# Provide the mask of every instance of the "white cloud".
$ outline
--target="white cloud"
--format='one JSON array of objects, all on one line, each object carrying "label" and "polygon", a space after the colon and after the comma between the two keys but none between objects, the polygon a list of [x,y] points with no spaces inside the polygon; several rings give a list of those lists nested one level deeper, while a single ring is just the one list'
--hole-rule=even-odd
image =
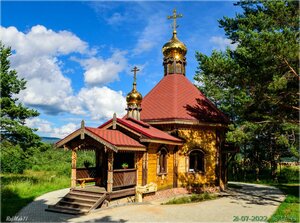
[{"label": "white cloud", "polygon": [[126,18],[126,16],[124,16],[117,12],[116,12],[114,13],[113,14],[113,15],[107,18],[106,19],[107,23],[110,25],[117,25],[124,21]]},{"label": "white cloud", "polygon": [[79,128],[79,125],[77,125],[73,123],[69,123],[67,124],[62,126],[58,128],[53,128],[53,130],[51,134],[49,134],[53,137],[63,138],[70,134],[74,131]]},{"label": "white cloud", "polygon": [[105,59],[93,57],[88,59],[82,60],[76,60],[81,63],[86,71],[85,70],[84,77],[84,81],[89,85],[101,85],[112,82],[116,80],[119,80],[119,73],[123,71],[124,71],[127,66],[127,60],[125,57],[126,52],[116,50],[111,57],[105,60]]},{"label": "white cloud", "polygon": [[30,118],[32,119],[27,119],[26,121],[26,125],[31,128],[35,128],[39,130],[37,131],[44,133],[48,133],[52,132],[52,127],[50,122],[46,120],[39,118]]},{"label": "white cloud", "polygon": [[43,109],[47,114],[55,114],[59,112],[67,111],[76,114],[84,114],[84,112],[79,106],[74,103],[76,100],[73,95],[73,90],[71,84],[71,80],[63,75],[61,71],[61,61],[59,61],[58,56],[63,55],[67,55],[71,53],[81,53],[88,52],[88,45],[73,34],[67,31],[63,31],[55,32],[40,25],[36,25],[31,28],[27,34],[17,30],[15,27],[0,27],[1,39],[5,45],[11,46],[15,53],[11,58],[12,68],[17,70],[19,76],[26,79],[27,82],[25,90],[20,93],[19,97],[21,101],[27,105]]},{"label": "white cloud", "polygon": [[26,125],[31,128],[36,128],[39,134],[39,135],[43,136],[56,137],[61,138],[65,137],[74,131],[79,128],[79,124],[69,123],[66,124],[60,127],[54,127],[52,123],[44,119],[38,118],[32,118],[26,120]]},{"label": "white cloud", "polygon": [[161,41],[159,40],[165,39],[166,33],[167,35],[166,30],[168,30],[168,24],[165,18],[159,15],[154,15],[156,16],[152,16],[148,19],[148,23],[147,25],[142,32],[142,33],[139,34],[139,38],[135,47],[133,50],[133,54],[136,55],[149,51],[157,46],[157,44]]},{"label": "white cloud", "polygon": [[107,119],[111,118],[115,111],[119,116],[125,115],[126,101],[123,96],[121,91],[114,91],[107,87],[94,87],[90,89],[85,88],[81,89],[78,95],[79,100],[82,102],[84,107],[88,110],[92,120]]},{"label": "white cloud", "polygon": [[37,25],[32,27],[28,33],[24,33],[19,31],[14,27],[10,27],[6,28],[2,27],[0,29],[1,35],[1,39],[8,45],[15,49],[19,55],[27,56],[27,60],[31,60],[32,57],[37,57],[46,55],[50,55],[54,56],[59,54],[64,55],[74,52],[78,52],[83,53],[87,51],[87,43],[81,40],[75,35],[70,32],[66,31],[62,31],[56,32],[41,25]]},{"label": "white cloud", "polygon": [[[77,115],[84,115],[88,116],[102,118],[110,117],[113,113],[113,109],[118,112],[122,110],[124,106],[125,100],[121,92],[117,92],[107,88],[94,88],[90,89],[84,88],[76,95],[73,91],[70,79],[62,74],[63,65],[59,58],[62,55],[68,55],[74,53],[78,53],[91,58],[78,61],[85,70],[84,77],[87,84],[92,85],[108,83],[119,79],[118,73],[123,71],[127,65],[127,61],[125,57],[126,52],[116,50],[110,58],[104,59],[94,57],[95,49],[89,49],[89,46],[72,33],[65,31],[55,32],[40,25],[32,27],[27,33],[20,32],[14,27],[0,27],[1,39],[5,45],[11,46],[15,53],[11,56],[12,68],[17,70],[19,76],[27,80],[26,89],[17,96],[26,105],[41,109],[47,114],[55,115],[61,112],[65,112]],[[116,104],[112,105],[113,102],[103,103],[101,102],[109,99],[111,97]],[[93,91],[94,95],[89,93]]]},{"label": "white cloud", "polygon": [[219,49],[223,51],[228,47],[232,49],[232,50],[236,49],[237,45],[236,43],[234,44],[232,44],[231,40],[228,39],[220,36],[212,36],[209,40],[209,42],[213,43],[214,45],[215,43],[215,48]]}]

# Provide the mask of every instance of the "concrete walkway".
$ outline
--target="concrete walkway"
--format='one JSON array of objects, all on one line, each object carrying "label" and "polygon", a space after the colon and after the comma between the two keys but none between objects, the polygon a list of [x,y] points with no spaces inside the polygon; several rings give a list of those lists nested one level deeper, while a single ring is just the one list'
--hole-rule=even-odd
[{"label": "concrete walkway", "polygon": [[233,183],[243,187],[240,189],[229,189],[226,193],[222,193],[223,197],[214,200],[197,203],[177,205],[160,205],[158,201],[144,204],[135,204],[106,209],[91,213],[85,216],[77,216],[48,212],[44,211],[47,205],[55,203],[69,191],[66,189],[51,192],[39,197],[34,201],[20,211],[17,216],[25,217],[28,216],[27,222],[234,222],[245,222],[256,221],[254,222],[264,221],[272,215],[285,197],[280,190],[273,187],[253,184],[237,183]]}]

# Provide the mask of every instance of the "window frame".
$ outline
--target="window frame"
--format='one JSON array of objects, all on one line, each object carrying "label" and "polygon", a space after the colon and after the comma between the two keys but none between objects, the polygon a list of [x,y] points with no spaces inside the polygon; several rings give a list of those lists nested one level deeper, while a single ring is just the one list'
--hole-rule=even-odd
[{"label": "window frame", "polygon": [[[168,172],[168,159],[169,153],[168,149],[164,146],[162,146],[157,153],[157,175],[166,175]],[[161,166],[161,162],[163,162],[164,163],[165,167],[164,165],[165,170],[164,171],[160,171],[162,170]],[[164,151],[165,155],[164,153],[163,161],[161,159],[162,155],[162,151]]]},{"label": "window frame", "polygon": [[[205,152],[201,149],[193,149],[190,151],[189,152],[187,157],[188,161],[187,172],[190,173],[205,173],[206,171],[206,167],[205,169],[206,163],[205,159],[206,155]],[[194,168],[195,169],[190,168],[191,162],[191,155],[193,152],[197,152],[201,154],[202,163],[201,168],[202,166],[201,170],[196,169]]]}]

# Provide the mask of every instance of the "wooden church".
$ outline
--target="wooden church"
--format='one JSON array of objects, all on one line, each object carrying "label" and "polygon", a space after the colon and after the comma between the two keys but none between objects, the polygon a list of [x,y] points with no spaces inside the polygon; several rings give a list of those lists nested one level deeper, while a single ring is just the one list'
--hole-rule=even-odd
[{"label": "wooden church", "polygon": [[[112,119],[98,127],[86,127],[83,122],[80,128],[58,142],[55,146],[67,149],[72,151],[71,189],[69,193],[54,206],[50,206],[48,210],[70,213],[85,213],[100,206],[103,202],[107,202],[120,197],[136,195],[138,201],[148,194],[154,194],[158,191],[172,188],[185,187],[190,189],[194,187],[217,187],[223,190],[226,184],[226,161],[228,153],[224,149],[224,137],[228,122],[228,118],[193,85],[186,77],[186,59],[187,47],[177,38],[176,23],[176,18],[181,17],[174,9],[174,14],[168,17],[174,19],[172,38],[162,47],[164,74],[159,83],[143,98],[137,89],[136,76],[137,68],[133,68],[134,78],[132,91],[126,96],[127,106],[127,116],[118,119],[115,114]],[[77,150],[95,150],[95,167],[83,168],[76,168]],[[84,184],[88,182],[95,182],[93,186]]]}]

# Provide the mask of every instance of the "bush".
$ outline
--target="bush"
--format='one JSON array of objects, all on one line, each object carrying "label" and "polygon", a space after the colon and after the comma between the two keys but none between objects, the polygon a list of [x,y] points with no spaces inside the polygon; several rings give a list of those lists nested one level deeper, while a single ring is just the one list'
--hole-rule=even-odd
[{"label": "bush", "polygon": [[278,181],[281,183],[298,183],[299,181],[300,168],[296,166],[294,167],[283,167],[279,174]]},{"label": "bush", "polygon": [[[37,171],[55,171],[58,175],[70,176],[71,164],[71,151],[56,148],[52,145],[44,143],[37,147],[33,147],[27,148],[25,153],[19,146],[14,146],[8,142],[4,142],[0,144],[1,148],[1,173],[22,173],[26,169],[31,169]],[[84,162],[89,164],[91,168],[95,166],[95,151],[78,151],[77,167],[84,167]]]},{"label": "bush", "polygon": [[2,145],[1,143],[1,172],[4,173],[23,173],[23,172],[26,167],[26,160],[25,155],[23,151],[19,146],[15,146],[8,144],[3,143]]}]

